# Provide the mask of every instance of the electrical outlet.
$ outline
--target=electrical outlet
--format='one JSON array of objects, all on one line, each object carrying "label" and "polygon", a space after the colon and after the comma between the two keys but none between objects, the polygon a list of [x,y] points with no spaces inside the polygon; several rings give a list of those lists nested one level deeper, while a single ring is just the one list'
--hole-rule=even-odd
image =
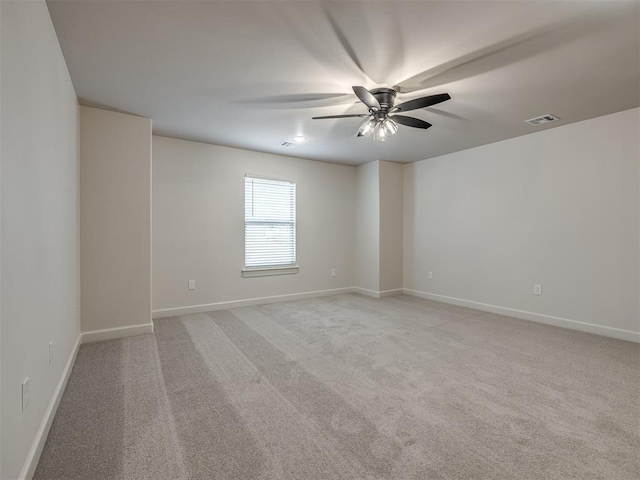
[{"label": "electrical outlet", "polygon": [[191,290],[195,290],[196,286],[195,285],[195,280],[189,280],[188,283],[188,289]]},{"label": "electrical outlet", "polygon": [[429,271],[428,274],[428,279],[431,280],[433,279],[433,272]]},{"label": "electrical outlet", "polygon": [[542,285],[540,284],[534,284],[534,288],[533,293],[536,295],[542,295]]},{"label": "electrical outlet", "polygon": [[49,363],[51,366],[54,362],[53,342],[54,341],[50,341],[49,344]]},{"label": "electrical outlet", "polygon": [[335,277],[336,275],[336,271],[335,269],[331,269],[330,273],[331,275],[331,277]]},{"label": "electrical outlet", "polygon": [[29,377],[26,377],[23,381],[21,385],[21,396],[22,400],[21,402],[22,408],[22,412],[25,412],[29,404],[30,397],[29,390]]}]

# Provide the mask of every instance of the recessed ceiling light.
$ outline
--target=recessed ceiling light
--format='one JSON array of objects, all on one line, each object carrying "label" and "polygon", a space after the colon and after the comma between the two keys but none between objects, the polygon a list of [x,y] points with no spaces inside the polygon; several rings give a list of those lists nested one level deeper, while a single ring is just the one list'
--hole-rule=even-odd
[{"label": "recessed ceiling light", "polygon": [[304,136],[294,136],[293,139],[294,142],[298,143],[302,143],[308,139]]}]

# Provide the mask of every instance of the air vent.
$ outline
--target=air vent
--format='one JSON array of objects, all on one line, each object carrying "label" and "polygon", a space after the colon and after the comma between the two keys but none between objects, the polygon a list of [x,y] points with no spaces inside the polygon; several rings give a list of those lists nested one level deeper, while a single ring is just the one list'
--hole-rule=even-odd
[{"label": "air vent", "polygon": [[289,141],[283,141],[278,145],[284,147],[293,148],[297,146],[297,143]]},{"label": "air vent", "polygon": [[559,118],[551,114],[547,114],[542,116],[530,119],[524,122],[535,126],[539,125],[552,122],[559,120]]}]

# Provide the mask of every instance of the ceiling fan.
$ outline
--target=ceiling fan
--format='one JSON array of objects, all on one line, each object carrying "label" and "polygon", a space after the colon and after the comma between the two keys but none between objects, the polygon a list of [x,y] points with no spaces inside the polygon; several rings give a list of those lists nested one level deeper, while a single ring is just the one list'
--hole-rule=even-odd
[{"label": "ceiling fan", "polygon": [[428,107],[451,99],[448,93],[427,96],[408,101],[395,106],[396,90],[389,88],[378,88],[370,91],[361,86],[353,86],[353,91],[357,96],[369,109],[369,114],[352,114],[312,117],[312,119],[329,119],[363,117],[371,117],[359,128],[358,137],[374,135],[375,140],[382,141],[397,132],[399,124],[416,128],[427,129],[433,125],[420,119],[399,114],[399,113]]}]

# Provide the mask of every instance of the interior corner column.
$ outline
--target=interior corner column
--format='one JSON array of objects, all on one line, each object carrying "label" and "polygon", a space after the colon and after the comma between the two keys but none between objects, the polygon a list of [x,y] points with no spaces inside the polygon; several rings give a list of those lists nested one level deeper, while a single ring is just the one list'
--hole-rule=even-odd
[{"label": "interior corner column", "polygon": [[357,172],[356,219],[356,286],[361,293],[377,297],[381,295],[402,289],[403,257],[403,164],[384,161],[375,161],[358,166]]},{"label": "interior corner column", "polygon": [[147,325],[152,325],[151,320],[151,119],[88,107],[81,107],[80,116],[80,212],[82,332]]}]

